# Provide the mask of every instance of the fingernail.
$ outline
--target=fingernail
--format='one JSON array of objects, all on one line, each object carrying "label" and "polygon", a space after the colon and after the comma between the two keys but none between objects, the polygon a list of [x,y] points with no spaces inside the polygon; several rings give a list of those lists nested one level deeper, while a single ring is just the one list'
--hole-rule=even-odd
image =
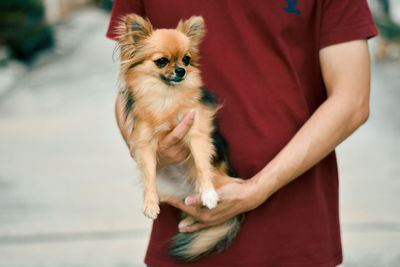
[{"label": "fingernail", "polygon": [[179,232],[183,233],[186,232],[186,228],[179,228]]},{"label": "fingernail", "polygon": [[190,119],[194,119],[195,115],[195,110],[193,109],[189,111],[189,117]]},{"label": "fingernail", "polygon": [[196,197],[191,195],[189,197],[188,195],[185,199],[185,204],[188,205],[194,205],[196,202]]}]

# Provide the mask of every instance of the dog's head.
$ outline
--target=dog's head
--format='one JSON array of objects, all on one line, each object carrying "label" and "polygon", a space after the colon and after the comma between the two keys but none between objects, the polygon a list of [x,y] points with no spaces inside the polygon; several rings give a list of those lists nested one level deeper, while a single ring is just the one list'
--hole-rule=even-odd
[{"label": "dog's head", "polygon": [[196,16],[183,21],[180,21],[176,29],[162,29],[154,30],[149,20],[143,18],[137,15],[132,14],[124,17],[120,27],[120,33],[118,38],[121,54],[121,69],[122,73],[128,72],[132,69],[139,68],[142,74],[144,74],[159,78],[165,83],[169,85],[173,85],[181,83],[191,72],[195,70],[199,56],[198,48],[204,34],[205,30],[203,18]]}]

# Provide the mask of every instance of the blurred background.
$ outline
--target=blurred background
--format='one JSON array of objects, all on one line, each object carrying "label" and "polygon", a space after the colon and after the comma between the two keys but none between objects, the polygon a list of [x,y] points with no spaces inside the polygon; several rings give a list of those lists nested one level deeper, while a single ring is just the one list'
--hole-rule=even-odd
[{"label": "blurred background", "polygon": [[[140,212],[142,197],[137,171],[121,138],[114,119],[114,101],[117,91],[118,62],[113,59],[114,43],[105,37],[112,0],[1,0],[0,5],[0,267],[17,267],[102,266],[113,267],[142,266],[151,224]],[[338,148],[341,194],[340,199],[344,254],[344,263],[340,266],[400,266],[400,28],[400,0],[370,0],[370,5],[381,34],[370,41],[372,68],[371,114],[368,122]]]}]

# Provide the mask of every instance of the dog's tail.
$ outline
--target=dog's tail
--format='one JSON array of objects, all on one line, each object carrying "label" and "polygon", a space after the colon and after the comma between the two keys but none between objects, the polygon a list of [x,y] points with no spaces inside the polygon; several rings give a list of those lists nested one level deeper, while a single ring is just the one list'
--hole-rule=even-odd
[{"label": "dog's tail", "polygon": [[179,233],[174,236],[173,239],[170,251],[171,255],[183,261],[193,261],[213,251],[221,252],[227,248],[232,243],[238,232],[241,221],[243,215],[239,215],[221,224],[190,233]]}]

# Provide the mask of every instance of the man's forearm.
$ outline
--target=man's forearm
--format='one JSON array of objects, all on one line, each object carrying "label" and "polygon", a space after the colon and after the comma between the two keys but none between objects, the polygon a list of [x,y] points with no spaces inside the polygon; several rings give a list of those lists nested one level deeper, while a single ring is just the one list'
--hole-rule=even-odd
[{"label": "man's forearm", "polygon": [[[369,57],[367,47],[365,41],[358,41],[349,45],[360,55],[353,58],[353,62],[351,62],[351,55],[349,55],[351,67],[357,68],[356,73],[343,73],[348,70],[339,70],[335,63],[341,65],[341,59],[332,59],[334,53],[330,51],[322,56],[322,66],[324,77],[328,89],[328,98],[314,113],[310,118],[290,141],[277,155],[274,159],[270,162],[252,179],[258,193],[258,199],[254,202],[258,205],[265,201],[268,197],[287,184],[308,170],[324,158],[331,152],[345,139],[361,125],[365,122],[369,114]],[[352,49],[341,51],[344,48],[338,47],[337,52],[346,53],[353,53]],[[345,59],[347,55],[342,55]]]},{"label": "man's forearm", "polygon": [[253,178],[262,193],[260,197],[264,197],[263,201],[278,190],[308,170],[333,151],[338,144],[339,144],[355,130],[367,119],[369,113],[361,108],[356,111],[350,106],[340,99],[328,99],[314,114],[275,158],[268,164]]}]

